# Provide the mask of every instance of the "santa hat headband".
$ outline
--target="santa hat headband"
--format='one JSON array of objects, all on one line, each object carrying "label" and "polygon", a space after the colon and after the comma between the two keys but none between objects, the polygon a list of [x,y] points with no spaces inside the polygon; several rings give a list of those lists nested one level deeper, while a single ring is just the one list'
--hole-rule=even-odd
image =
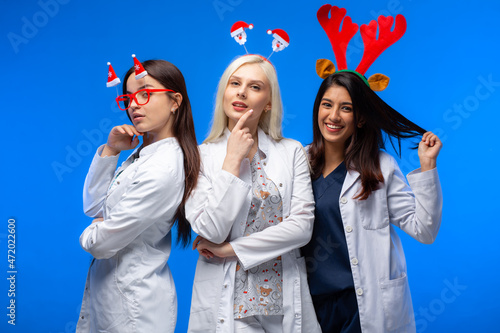
[{"label": "santa hat headband", "polygon": [[[117,76],[110,62],[107,63],[108,67],[108,76],[106,85],[107,87],[111,87],[116,86],[121,83],[120,79]],[[148,75],[147,71],[144,68],[140,61],[136,58],[135,54],[132,55],[132,56],[134,60],[134,66],[135,76],[136,80],[140,79]]]},{"label": "santa hat headband", "polygon": [[280,42],[287,47],[289,44],[289,37],[287,33],[283,30],[282,29],[278,29],[270,30],[270,28],[267,32],[268,34],[272,34],[275,39]]},{"label": "santa hat headband", "polygon": [[[399,40],[404,34],[406,30],[406,20],[403,15],[398,14],[395,19],[391,16],[386,17],[382,15],[378,17],[377,21],[373,20],[367,25],[361,25],[360,31],[364,46],[364,51],[363,56],[355,71],[348,69],[346,56],[347,46],[350,41],[356,33],[358,29],[358,25],[352,22],[351,18],[346,15],[346,9],[333,6],[327,4],[322,6],[317,13],[317,17],[320,24],[326,33],[332,46],[338,68],[336,69],[333,63],[327,59],[319,59],[316,63],[316,70],[318,75],[324,79],[336,72],[348,71],[357,74],[373,91],[382,91],[389,85],[389,77],[383,74],[375,74],[366,79],[364,75],[368,69],[379,56],[390,46]],[[392,32],[391,29],[395,20],[395,25]]]},{"label": "santa hat headband", "polygon": [[148,74],[139,60],[137,59],[135,54],[132,54],[132,55],[134,62],[135,76],[136,80],[140,79],[144,77]]},{"label": "santa hat headband", "polygon": [[106,85],[108,87],[112,87],[117,85],[121,83],[120,79],[117,76],[110,62],[107,62],[108,68],[108,77]]},{"label": "santa hat headband", "polygon": [[[266,58],[261,56],[265,60],[269,62],[269,59],[273,53],[283,50],[289,46],[290,40],[289,36],[284,30],[280,29],[276,29],[272,30],[267,30],[267,34],[272,34],[274,38],[272,45],[273,51],[270,56]],[[252,24],[248,24],[243,21],[238,21],[232,25],[230,33],[232,38],[234,38],[236,42],[244,47],[247,54],[249,54],[244,44],[246,43],[246,34],[245,29],[253,29],[254,25]]]},{"label": "santa hat headband", "polygon": [[246,22],[242,21],[236,21],[231,28],[231,37],[235,38],[234,37],[241,33],[243,33],[245,28],[252,29],[254,28],[253,24],[247,24]]}]

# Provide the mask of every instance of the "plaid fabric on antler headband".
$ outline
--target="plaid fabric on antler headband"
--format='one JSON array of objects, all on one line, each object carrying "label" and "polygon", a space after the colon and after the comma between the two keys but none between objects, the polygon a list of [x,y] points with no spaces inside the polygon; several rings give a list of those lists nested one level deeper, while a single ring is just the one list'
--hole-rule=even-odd
[{"label": "plaid fabric on antler headband", "polygon": [[[346,15],[346,9],[326,4],[318,10],[317,15],[318,20],[322,27],[325,31],[331,43],[339,71],[349,71],[354,73],[361,77],[365,82],[369,86],[375,91],[383,91],[388,85],[389,79],[386,75],[380,74],[375,74],[366,79],[364,75],[368,69],[379,56],[390,46],[400,39],[404,34],[406,30],[406,20],[404,16],[400,14],[396,16],[394,29],[391,32],[391,28],[394,22],[394,17],[390,16],[379,16],[377,21],[373,20],[367,25],[363,24],[360,29],[361,34],[364,46],[364,51],[363,56],[356,70],[349,70],[347,66],[346,52],[348,44],[358,30],[358,25],[352,22],[351,18]],[[319,59],[316,63],[316,70],[319,76],[324,79],[330,75],[336,72],[334,64],[328,59]],[[379,31],[378,39],[377,37],[377,27]],[[342,20],[344,21],[340,30]]]}]

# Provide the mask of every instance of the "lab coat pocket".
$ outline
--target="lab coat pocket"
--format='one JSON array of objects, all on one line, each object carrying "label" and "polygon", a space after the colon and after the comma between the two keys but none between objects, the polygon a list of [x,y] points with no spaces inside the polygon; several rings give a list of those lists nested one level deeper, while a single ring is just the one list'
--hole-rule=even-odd
[{"label": "lab coat pocket", "polygon": [[390,280],[381,280],[380,285],[385,317],[386,327],[386,331],[393,331],[408,325],[413,319],[413,312],[408,281],[406,273],[403,273],[401,277]]},{"label": "lab coat pocket", "polygon": [[363,227],[367,230],[375,230],[384,228],[389,226],[389,219],[387,201],[387,197],[386,192],[384,188],[373,191],[371,194],[366,200],[356,200],[359,207],[360,216]]}]

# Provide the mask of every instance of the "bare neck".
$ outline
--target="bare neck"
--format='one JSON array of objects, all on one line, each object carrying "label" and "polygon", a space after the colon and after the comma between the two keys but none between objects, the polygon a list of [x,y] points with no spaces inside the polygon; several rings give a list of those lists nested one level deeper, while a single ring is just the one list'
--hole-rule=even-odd
[{"label": "bare neck", "polygon": [[325,142],[325,152],[324,156],[325,162],[322,172],[323,176],[325,177],[333,171],[344,161],[345,157],[344,145],[335,144],[327,142]]}]

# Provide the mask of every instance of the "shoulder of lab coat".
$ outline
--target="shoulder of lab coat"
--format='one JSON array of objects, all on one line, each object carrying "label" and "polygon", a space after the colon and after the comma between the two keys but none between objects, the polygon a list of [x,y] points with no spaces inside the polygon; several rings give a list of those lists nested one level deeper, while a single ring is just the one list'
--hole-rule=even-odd
[{"label": "shoulder of lab coat", "polygon": [[230,232],[234,222],[244,209],[248,212],[248,207],[245,207],[247,196],[251,190],[251,186],[232,174],[222,169],[222,165],[226,155],[227,139],[231,133],[227,130],[223,136],[218,141],[199,145],[202,164],[197,184],[186,204],[186,216],[194,232],[212,242],[220,244],[226,240]]},{"label": "shoulder of lab coat", "polygon": [[127,185],[127,190],[120,199],[109,211],[104,221],[93,223],[85,229],[80,238],[80,243],[83,249],[99,259],[111,257],[129,244],[146,229],[156,222],[173,223],[173,217],[182,199],[184,188],[184,179],[183,158],[182,151],[174,137],[169,142],[165,143],[154,153],[142,162],[140,160],[126,167],[137,169]]}]

